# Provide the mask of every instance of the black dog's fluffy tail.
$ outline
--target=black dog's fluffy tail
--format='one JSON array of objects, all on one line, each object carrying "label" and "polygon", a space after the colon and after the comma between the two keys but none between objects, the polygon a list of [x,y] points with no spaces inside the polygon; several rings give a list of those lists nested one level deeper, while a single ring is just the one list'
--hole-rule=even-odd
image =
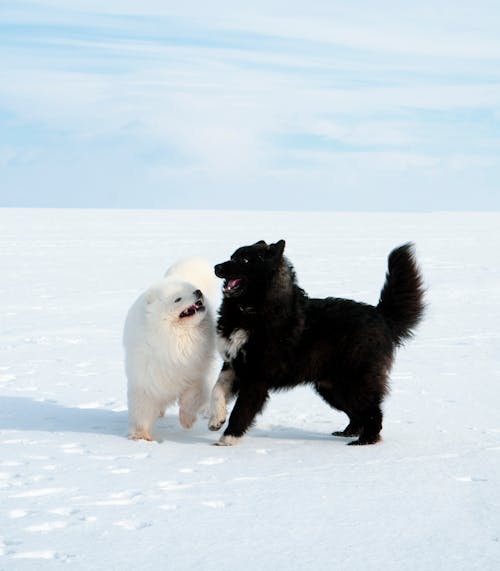
[{"label": "black dog's fluffy tail", "polygon": [[416,261],[412,243],[408,243],[395,249],[390,254],[388,260],[388,269],[384,286],[381,292],[380,299],[377,307],[381,312],[387,321],[393,334],[395,343],[399,345],[412,336],[414,329],[423,317],[424,309],[424,290],[423,279]]}]

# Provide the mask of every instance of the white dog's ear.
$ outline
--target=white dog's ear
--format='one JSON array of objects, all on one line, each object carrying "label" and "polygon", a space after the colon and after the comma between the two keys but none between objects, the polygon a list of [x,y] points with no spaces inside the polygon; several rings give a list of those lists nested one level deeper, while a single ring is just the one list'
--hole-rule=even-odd
[{"label": "white dog's ear", "polygon": [[156,292],[152,290],[150,291],[148,291],[145,296],[145,301],[146,305],[149,305],[154,302],[157,298]]}]

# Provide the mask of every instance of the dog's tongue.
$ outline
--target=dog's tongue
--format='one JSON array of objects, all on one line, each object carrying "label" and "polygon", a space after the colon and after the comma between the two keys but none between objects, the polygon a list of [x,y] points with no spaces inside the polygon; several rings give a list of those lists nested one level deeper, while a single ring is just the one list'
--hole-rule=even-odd
[{"label": "dog's tongue", "polygon": [[231,279],[233,280],[229,280],[227,285],[229,289],[230,288],[233,288],[237,286],[241,281],[241,279]]}]

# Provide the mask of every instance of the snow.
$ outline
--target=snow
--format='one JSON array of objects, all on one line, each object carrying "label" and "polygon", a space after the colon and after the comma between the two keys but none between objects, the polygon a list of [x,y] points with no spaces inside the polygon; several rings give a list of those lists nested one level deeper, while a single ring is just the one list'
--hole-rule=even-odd
[{"label": "snow", "polygon": [[[500,214],[474,213],[382,214],[65,210],[4,210],[0,210],[0,569],[92,569],[236,569],[497,570],[500,559],[500,327]],[[209,446],[218,438],[201,418],[191,432],[181,429],[174,408],[156,426],[154,443],[127,441],[126,385],[120,336],[126,311],[138,293],[159,277],[176,257],[198,254],[221,262],[238,246],[261,239],[287,239],[287,254],[295,264],[300,283],[312,296],[338,295],[376,303],[391,247],[413,240],[428,286],[428,313],[415,339],[399,352],[392,376],[392,391],[386,402],[382,443],[370,447],[349,447],[329,433],[347,424],[344,415],[329,408],[307,387],[274,396],[254,427],[238,447]]]}]

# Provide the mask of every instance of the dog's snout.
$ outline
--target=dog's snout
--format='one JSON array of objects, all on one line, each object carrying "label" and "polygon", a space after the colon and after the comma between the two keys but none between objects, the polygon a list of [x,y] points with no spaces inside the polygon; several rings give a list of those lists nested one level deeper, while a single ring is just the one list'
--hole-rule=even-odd
[{"label": "dog's snout", "polygon": [[194,294],[197,299],[201,299],[203,296],[202,292],[200,292],[202,291],[198,289],[193,292]]},{"label": "dog's snout", "polygon": [[222,278],[221,273],[223,269],[223,265],[225,264],[218,264],[214,266],[214,271],[216,276],[220,278],[221,276]]}]

